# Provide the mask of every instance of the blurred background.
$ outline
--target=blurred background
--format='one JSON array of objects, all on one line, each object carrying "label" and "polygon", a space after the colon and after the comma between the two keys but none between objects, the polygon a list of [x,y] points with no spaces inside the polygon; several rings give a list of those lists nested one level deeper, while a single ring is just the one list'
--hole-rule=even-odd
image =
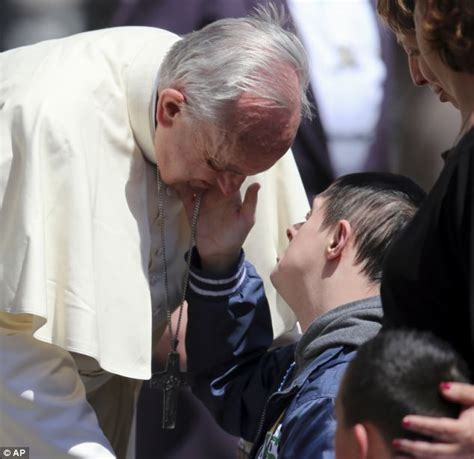
[{"label": "blurred background", "polygon": [[[410,78],[405,54],[395,41],[393,35],[377,22],[373,0],[273,0],[286,9],[308,53],[311,69],[311,97],[317,113],[312,122],[306,122],[300,129],[294,148],[294,154],[309,197],[325,188],[332,179],[346,173],[367,170],[383,170],[405,174],[413,179],[426,190],[430,190],[442,167],[441,153],[452,147],[459,127],[459,114],[448,104],[443,104],[426,88],[414,88]],[[259,4],[259,0],[0,0],[0,47],[2,51],[48,39],[54,39],[94,29],[128,25],[143,25],[165,28],[179,34],[191,32],[216,19],[245,15]],[[161,394],[150,390],[145,381],[138,407],[137,420],[137,458],[222,459],[236,457],[237,439],[220,430],[198,401],[186,390],[180,400],[177,430],[164,432],[161,428]],[[169,340],[166,335],[156,349],[154,366],[156,371],[162,368]]]},{"label": "blurred background", "polygon": [[[88,30],[121,25],[144,25],[161,27],[182,34],[201,27],[210,21],[226,16],[241,16],[251,9],[259,0],[0,0],[0,51],[34,43],[45,39],[58,38]],[[450,104],[441,104],[428,88],[415,88],[411,83],[404,54],[394,41],[391,33],[381,28],[378,40],[385,42],[389,56],[385,63],[388,72],[384,96],[387,105],[385,118],[386,140],[383,147],[383,157],[374,169],[384,169],[405,174],[413,178],[425,189],[429,189],[438,175],[442,165],[439,153],[451,147],[458,129],[458,116]],[[303,4],[307,9],[315,6],[321,8],[328,4],[339,5],[336,15],[346,15],[353,21],[353,14],[347,13],[360,8],[362,4],[371,4],[374,0],[289,0],[287,4]],[[365,164],[337,158],[335,153],[332,159],[332,175],[365,169]],[[323,43],[331,39],[320,32],[323,18],[308,25],[306,33],[303,25],[300,29],[302,41],[312,34]],[[360,39],[361,29],[351,28],[342,23],[339,29],[348,29],[355,39]],[[337,105],[338,102],[330,99],[325,105]],[[314,60],[313,65],[317,74],[319,64]],[[298,20],[294,16],[293,21],[298,26]],[[318,18],[318,12],[315,8],[314,16]],[[350,96],[344,94],[345,103]],[[354,97],[358,96],[358,91],[354,90]],[[329,122],[330,115],[324,121]]]}]

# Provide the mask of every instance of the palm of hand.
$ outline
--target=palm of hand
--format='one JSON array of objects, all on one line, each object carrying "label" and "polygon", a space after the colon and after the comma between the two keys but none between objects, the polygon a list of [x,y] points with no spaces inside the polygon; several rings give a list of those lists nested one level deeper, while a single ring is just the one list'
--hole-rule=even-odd
[{"label": "palm of hand", "polygon": [[[218,256],[233,256],[237,255],[254,223],[255,206],[248,202],[250,198],[253,202],[253,197],[249,197],[249,189],[247,192],[243,203],[239,192],[229,196],[225,196],[216,188],[207,191],[203,197],[201,205],[201,209],[196,231],[196,246],[202,258]],[[255,194],[255,205],[256,203],[256,194],[257,190],[250,190],[251,195]]]}]

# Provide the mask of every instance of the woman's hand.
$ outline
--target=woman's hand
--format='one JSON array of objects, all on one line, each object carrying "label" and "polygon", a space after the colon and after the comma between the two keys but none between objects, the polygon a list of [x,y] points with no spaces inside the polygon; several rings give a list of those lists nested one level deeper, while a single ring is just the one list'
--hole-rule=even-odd
[{"label": "woman's hand", "polygon": [[451,382],[440,384],[440,391],[446,399],[463,405],[462,411],[458,419],[429,417],[413,415],[406,416],[403,420],[403,425],[406,429],[434,438],[433,442],[399,439],[393,441],[394,447],[400,452],[410,453],[414,458],[449,459],[474,459],[474,385]]}]

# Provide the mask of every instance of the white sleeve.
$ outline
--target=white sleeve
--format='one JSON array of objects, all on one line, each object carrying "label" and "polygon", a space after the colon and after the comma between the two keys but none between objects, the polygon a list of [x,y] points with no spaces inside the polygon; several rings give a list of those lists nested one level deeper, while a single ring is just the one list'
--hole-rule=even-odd
[{"label": "white sleeve", "polygon": [[16,447],[22,446],[29,447],[30,459],[48,459],[79,458],[110,459],[116,457],[108,441],[99,426],[96,415],[86,399],[85,390],[72,357],[68,352],[57,346],[41,342],[26,333],[0,333],[0,445]]}]

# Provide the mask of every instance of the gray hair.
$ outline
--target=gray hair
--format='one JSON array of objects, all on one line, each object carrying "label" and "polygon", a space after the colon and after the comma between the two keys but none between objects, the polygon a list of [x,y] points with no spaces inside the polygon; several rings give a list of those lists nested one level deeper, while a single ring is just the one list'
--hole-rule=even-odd
[{"label": "gray hair", "polygon": [[286,77],[282,74],[282,69],[293,68],[298,78],[300,91],[301,115],[310,117],[310,106],[306,94],[309,79],[307,58],[303,46],[294,33],[284,28],[288,20],[282,9],[278,10],[274,5],[270,4],[265,7],[258,7],[252,16],[219,20],[208,25],[202,29],[186,35],[172,46],[161,65],[158,91],[168,88],[178,89],[185,95],[191,118],[206,121],[213,125],[225,128],[224,124],[228,117],[230,109],[243,93],[249,92],[268,107],[268,102],[273,106],[283,108],[295,106],[295,100]]}]

